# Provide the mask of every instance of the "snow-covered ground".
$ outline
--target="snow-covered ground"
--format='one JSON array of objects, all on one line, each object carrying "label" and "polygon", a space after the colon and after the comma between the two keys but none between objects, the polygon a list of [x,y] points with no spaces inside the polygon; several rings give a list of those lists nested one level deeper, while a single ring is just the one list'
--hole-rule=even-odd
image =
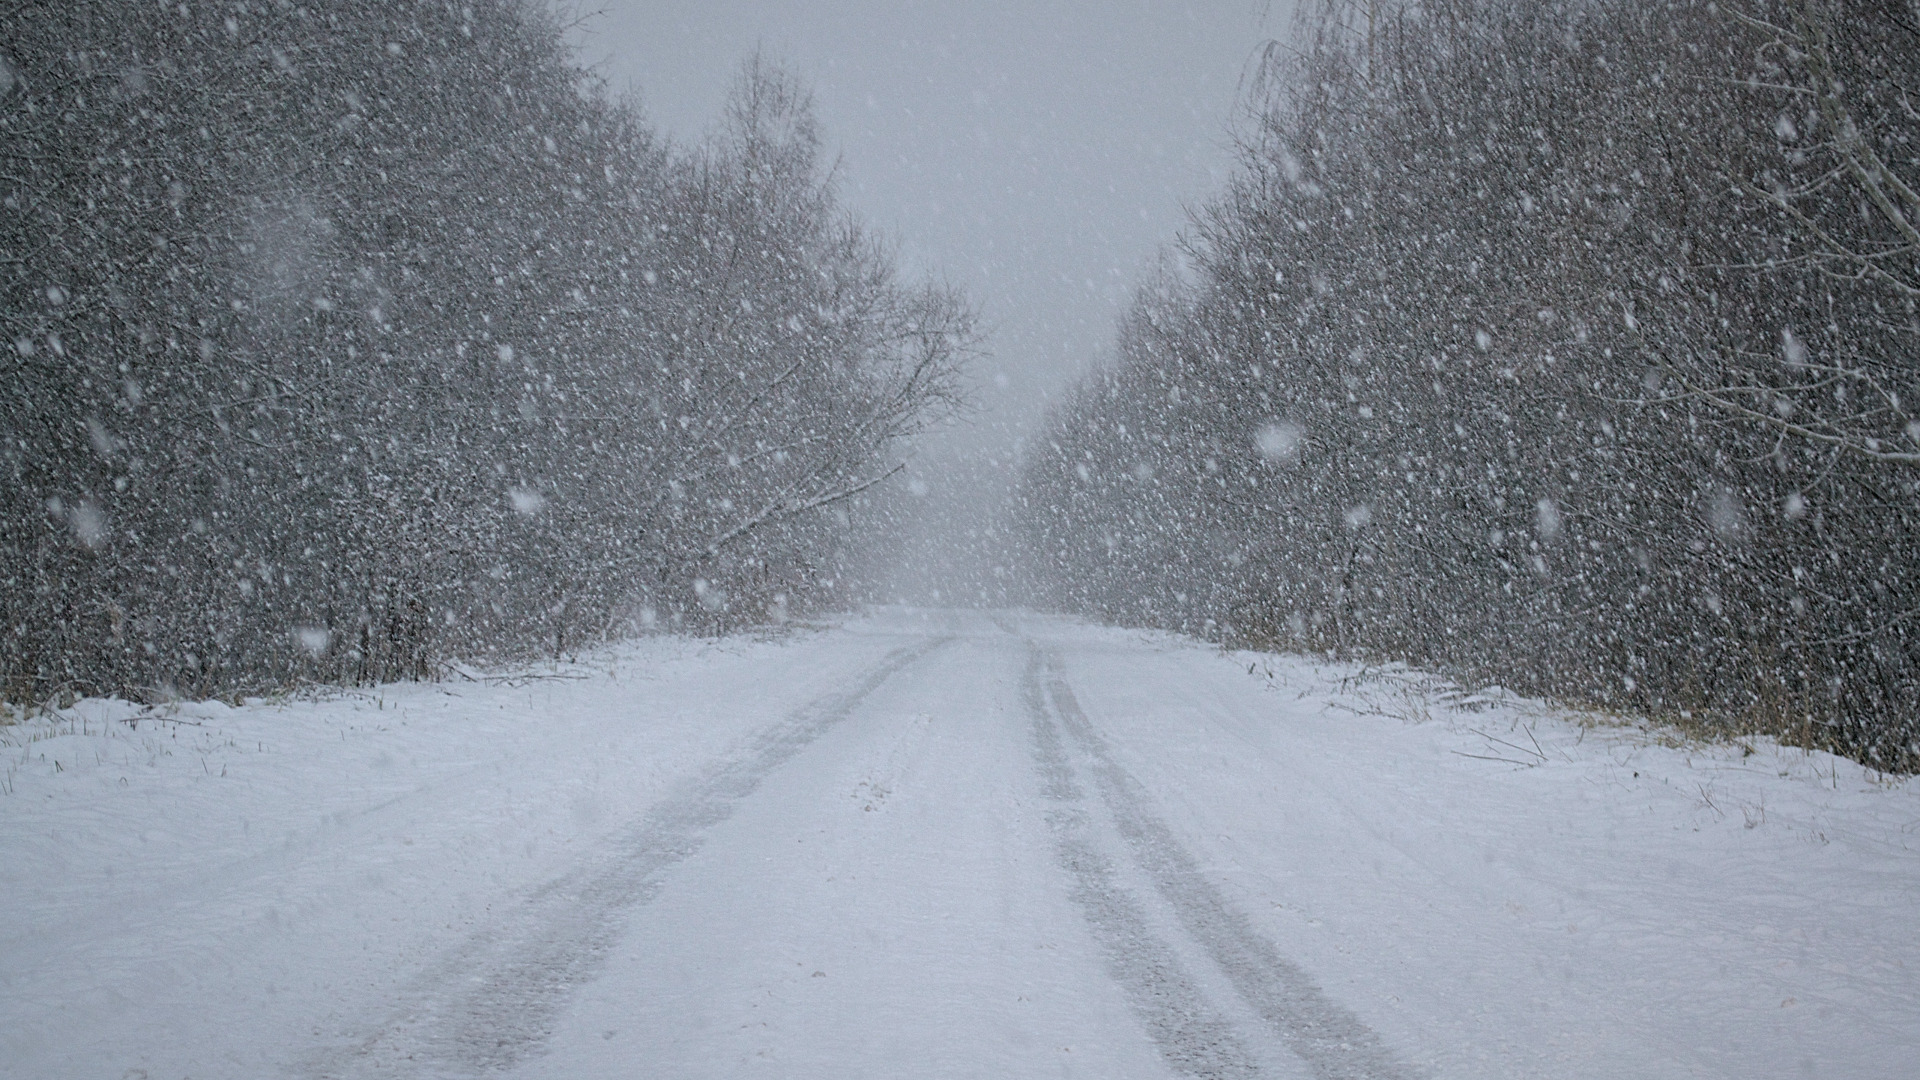
[{"label": "snow-covered ground", "polygon": [[1920,1057],[1920,788],[1831,757],[1759,743],[1701,748],[1493,694],[1464,695],[1415,674],[1218,651],[1175,638],[1021,615],[888,610],[771,640],[641,641],[571,665],[289,702],[158,710],[87,701],[61,717],[0,728],[0,1077],[638,1076],[966,1076],[1901,1077]]}]

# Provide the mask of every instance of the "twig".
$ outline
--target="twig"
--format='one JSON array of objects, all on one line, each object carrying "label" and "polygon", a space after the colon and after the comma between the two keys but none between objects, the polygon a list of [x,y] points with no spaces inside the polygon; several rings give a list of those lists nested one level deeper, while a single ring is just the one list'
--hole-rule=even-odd
[{"label": "twig", "polygon": [[1704,785],[1696,782],[1696,786],[1700,793],[1705,804],[1714,811],[1717,815],[1724,816],[1717,806],[1712,800]]},{"label": "twig", "polygon": [[1535,752],[1544,760],[1548,757],[1539,746],[1531,725],[1522,729],[1528,734],[1530,741],[1534,744]]},{"label": "twig", "polygon": [[[1544,761],[1548,756],[1537,749],[1533,750],[1528,749],[1490,735],[1477,729],[1467,729],[1491,742],[1503,745],[1525,754],[1537,754]],[[1532,733],[1529,731],[1530,739]]]},{"label": "twig", "polygon": [[1534,762],[1519,761],[1495,756],[1470,754],[1462,751],[1455,750],[1450,752],[1456,755],[1475,759],[1501,762],[1528,768],[1536,767],[1538,763]]}]

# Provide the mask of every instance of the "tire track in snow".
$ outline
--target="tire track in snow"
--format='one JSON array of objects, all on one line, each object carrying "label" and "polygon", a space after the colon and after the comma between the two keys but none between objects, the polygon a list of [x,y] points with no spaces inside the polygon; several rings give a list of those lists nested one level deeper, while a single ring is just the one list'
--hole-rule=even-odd
[{"label": "tire track in snow", "polygon": [[1043,796],[1056,805],[1043,813],[1054,836],[1057,858],[1073,879],[1071,898],[1081,909],[1107,960],[1109,969],[1170,1067],[1183,1075],[1212,1079],[1252,1078],[1260,1075],[1255,1059],[1233,1029],[1231,1021],[1217,1011],[1182,966],[1173,948],[1153,931],[1139,902],[1118,883],[1114,867],[1093,841],[1091,817],[1079,804],[1084,801],[1059,731],[1047,707],[1042,683],[1043,655],[1030,645],[1022,690],[1033,722],[1034,748],[1043,783]]},{"label": "tire track in snow", "polygon": [[844,719],[891,676],[954,639],[949,634],[895,650],[845,692],[817,699],[756,736],[743,751],[711,768],[689,792],[658,804],[603,854],[577,870],[545,884],[417,977],[386,1016],[348,1043],[321,1048],[294,1067],[293,1076],[330,1080],[389,1077],[454,1078],[506,1069],[539,1048],[572,989],[594,978],[620,933],[623,913],[652,900],[663,886],[666,872],[702,848],[707,831],[730,817],[738,803],[755,792],[766,777]]},{"label": "tire track in snow", "polygon": [[[1096,732],[1060,673],[1057,653],[1029,643],[1028,697],[1039,723],[1045,723],[1049,701],[1064,728],[1089,757],[1101,797],[1131,855],[1176,913],[1180,922],[1278,1038],[1324,1080],[1400,1080],[1411,1075],[1358,1016],[1327,996],[1305,971],[1289,961],[1237,911],[1233,909],[1168,827],[1147,808],[1152,804],[1144,786],[1115,762],[1104,739]],[[1068,768],[1064,754],[1056,747],[1061,767]]]}]

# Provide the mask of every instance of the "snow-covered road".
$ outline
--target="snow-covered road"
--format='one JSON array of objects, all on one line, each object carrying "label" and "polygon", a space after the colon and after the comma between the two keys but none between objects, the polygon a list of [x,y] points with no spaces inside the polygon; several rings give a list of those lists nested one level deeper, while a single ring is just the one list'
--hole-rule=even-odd
[{"label": "snow-covered road", "polygon": [[91,701],[61,720],[7,728],[0,806],[0,1075],[24,1077],[1021,1077],[1911,1076],[1920,1035],[1920,792],[1832,758],[1771,747],[1686,748],[1630,728],[1591,727],[1525,701],[1459,693],[1419,677],[1214,650],[1168,637],[1003,613],[887,611],[770,641],[645,641],[572,666],[309,702],[185,708],[165,718]]}]

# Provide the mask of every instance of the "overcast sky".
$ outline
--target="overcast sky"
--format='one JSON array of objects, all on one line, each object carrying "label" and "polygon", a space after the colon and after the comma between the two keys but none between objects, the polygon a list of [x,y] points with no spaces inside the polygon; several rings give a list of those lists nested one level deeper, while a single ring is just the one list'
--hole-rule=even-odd
[{"label": "overcast sky", "polygon": [[[886,3],[870,0],[582,0],[597,11],[576,35],[583,57],[619,90],[633,90],[652,119],[678,141],[695,141],[714,123],[741,59],[757,47],[810,82],[828,143],[841,154],[844,198],[863,218],[895,240],[909,269],[943,276],[974,296],[989,331],[992,356],[978,374],[981,411],[969,429],[937,443],[915,465],[935,498],[976,502],[994,485],[978,473],[981,459],[1000,457],[1034,424],[1046,400],[1104,355],[1120,310],[1159,249],[1185,226],[1187,209],[1219,188],[1231,160],[1227,130],[1242,79],[1263,43],[1286,32],[1293,16],[1289,0],[1216,0],[1210,4],[1157,0],[986,0]],[[975,512],[946,507],[934,519]]]}]

